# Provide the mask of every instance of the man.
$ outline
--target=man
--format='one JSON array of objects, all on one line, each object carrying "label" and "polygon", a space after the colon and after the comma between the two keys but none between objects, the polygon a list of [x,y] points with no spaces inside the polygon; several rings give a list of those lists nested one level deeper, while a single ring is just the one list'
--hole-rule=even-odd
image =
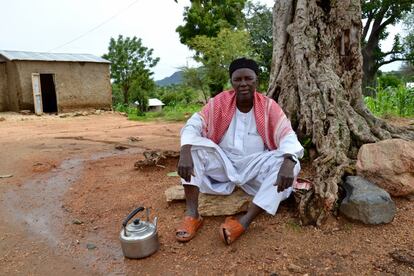
[{"label": "man", "polygon": [[273,100],[257,92],[259,68],[254,60],[242,58],[233,61],[229,68],[232,90],[222,92],[208,102],[199,113],[194,114],[188,121],[181,132],[181,148],[178,171],[184,186],[186,201],[186,215],[177,229],[176,236],[177,241],[185,242],[191,240],[203,223],[203,219],[198,212],[198,198],[199,192],[219,195],[230,195],[237,186],[254,197],[252,202],[246,214],[238,218],[228,217],[220,227],[220,236],[225,244],[230,244],[245,232],[255,217],[264,211],[270,214],[275,214],[281,201],[289,197],[292,190],[292,185],[300,170],[298,158],[303,157],[303,148],[298,141],[289,121],[277,103]]}]

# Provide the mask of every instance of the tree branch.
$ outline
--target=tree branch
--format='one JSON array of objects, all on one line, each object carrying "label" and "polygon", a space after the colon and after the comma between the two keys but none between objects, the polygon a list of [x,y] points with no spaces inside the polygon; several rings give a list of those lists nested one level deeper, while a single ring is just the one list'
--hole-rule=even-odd
[{"label": "tree branch", "polygon": [[397,61],[406,61],[410,59],[404,58],[394,58],[396,59],[391,59],[386,61],[380,62],[377,64],[377,68],[379,68],[383,65],[384,65]]},{"label": "tree branch", "polygon": [[368,32],[373,18],[372,14],[370,14],[366,23],[363,29],[362,40],[363,41],[365,41],[366,37]]},{"label": "tree branch", "polygon": [[391,16],[381,24],[378,29],[378,32],[380,32],[385,29],[387,25],[392,24],[393,21],[395,21],[395,16]]},{"label": "tree branch", "polygon": [[391,51],[389,52],[383,53],[382,56],[385,57],[389,55],[396,54],[401,54],[404,52],[402,51]]}]

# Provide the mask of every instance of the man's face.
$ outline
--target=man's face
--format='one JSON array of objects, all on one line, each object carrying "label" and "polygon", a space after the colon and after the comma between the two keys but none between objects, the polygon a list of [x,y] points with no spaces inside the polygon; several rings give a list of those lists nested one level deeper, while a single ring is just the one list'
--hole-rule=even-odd
[{"label": "man's face", "polygon": [[253,101],[254,97],[254,92],[257,86],[257,77],[256,73],[252,70],[247,68],[241,68],[233,72],[231,79],[231,83],[234,90],[235,90],[237,99],[240,101],[246,102]]}]

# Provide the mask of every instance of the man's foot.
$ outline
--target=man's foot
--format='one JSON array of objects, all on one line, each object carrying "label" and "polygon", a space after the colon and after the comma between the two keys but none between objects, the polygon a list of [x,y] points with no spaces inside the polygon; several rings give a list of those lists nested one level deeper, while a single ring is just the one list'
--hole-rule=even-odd
[{"label": "man's foot", "polygon": [[182,242],[187,242],[194,238],[198,229],[202,226],[203,220],[204,219],[200,216],[197,217],[199,218],[195,218],[191,216],[186,215],[179,226],[176,230],[176,237],[177,241]]},{"label": "man's foot", "polygon": [[220,227],[220,236],[223,241],[226,245],[230,245],[232,243],[238,238],[245,232],[245,229],[241,223],[234,217],[227,217],[224,222]]}]

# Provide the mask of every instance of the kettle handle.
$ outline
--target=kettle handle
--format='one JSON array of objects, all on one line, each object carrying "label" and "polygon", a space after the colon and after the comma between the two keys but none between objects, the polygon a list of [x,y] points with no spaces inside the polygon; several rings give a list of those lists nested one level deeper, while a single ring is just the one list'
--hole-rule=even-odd
[{"label": "kettle handle", "polygon": [[137,213],[144,210],[145,208],[141,206],[142,207],[139,207],[130,213],[123,222],[122,225],[125,228],[129,220],[133,218]]}]

